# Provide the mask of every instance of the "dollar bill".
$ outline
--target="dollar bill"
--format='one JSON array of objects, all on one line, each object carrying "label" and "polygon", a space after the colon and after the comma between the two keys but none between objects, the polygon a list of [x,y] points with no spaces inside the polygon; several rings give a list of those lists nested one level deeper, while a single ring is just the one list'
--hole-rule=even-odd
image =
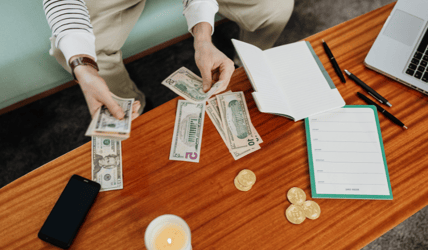
[{"label": "dollar bill", "polygon": [[256,145],[249,148],[239,149],[235,150],[231,150],[230,152],[234,159],[237,160],[258,150],[262,148],[259,146],[261,145],[257,144]]},{"label": "dollar bill", "polygon": [[[220,111],[218,106],[217,99],[218,98],[214,97],[207,100],[208,105],[210,105],[218,116],[220,116]],[[231,91],[227,91],[229,92],[224,92],[227,93],[231,93]]]},{"label": "dollar bill", "polygon": [[[226,146],[228,145],[226,141],[225,134],[224,130],[222,126],[222,122],[218,112],[215,110],[219,108],[217,107],[216,107],[211,104],[212,103],[212,99],[210,102],[209,100],[206,106],[206,111],[208,115],[213,123],[218,132],[226,145]],[[213,98],[216,103],[216,100],[217,99]]]},{"label": "dollar bill", "polygon": [[112,96],[115,101],[117,102],[124,112],[125,115],[123,119],[121,120],[116,119],[109,111],[106,106],[103,106],[99,109],[98,109],[91,122],[86,132],[85,136],[97,136],[109,138],[114,139],[123,140],[129,138],[131,129],[132,116],[132,106],[134,102],[134,98],[121,98],[116,96]]},{"label": "dollar bill", "polygon": [[114,190],[123,189],[123,183],[122,160],[121,141],[117,140],[92,136],[92,180],[99,183],[101,187],[100,191],[107,191]]},{"label": "dollar bill", "polygon": [[252,148],[258,145],[254,132],[251,127],[251,123],[248,110],[243,92],[235,92],[227,93],[220,95],[216,96],[220,112],[220,116],[222,121],[222,126],[225,133],[226,143],[230,151],[240,150]]},{"label": "dollar bill", "polygon": [[[208,99],[207,104],[207,114],[208,112],[208,106],[211,106],[213,111],[214,111],[213,113],[217,115],[215,119],[217,118],[218,119],[221,121],[220,112],[217,101],[217,98],[215,97]],[[263,141],[261,137],[258,133],[251,121],[250,119],[251,126],[251,130],[252,129],[257,141],[259,144],[263,143]],[[220,134],[220,135],[224,134],[224,128],[223,131],[220,131],[219,130],[216,125],[216,127]],[[230,91],[228,91],[223,94],[229,93],[233,93]],[[209,114],[211,120],[213,120],[211,117],[212,115]],[[219,123],[221,124],[223,123]],[[214,121],[213,122],[214,124]],[[223,136],[222,137],[223,139]]]},{"label": "dollar bill", "polygon": [[170,89],[177,94],[181,96],[187,100],[196,103],[205,103],[217,90],[221,85],[222,81],[216,82],[206,94],[203,90],[203,82],[201,78],[186,68],[182,67],[176,71],[164,80],[162,83],[164,85]]},{"label": "dollar bill", "polygon": [[178,161],[199,162],[203,128],[205,113],[205,103],[195,103],[185,100],[178,100],[178,101],[174,131],[169,159]]},{"label": "dollar bill", "polygon": [[[224,142],[227,147],[228,144],[225,138],[225,133],[223,128],[221,119],[218,115],[215,110],[216,108],[211,105],[209,101],[206,107],[206,111],[208,115],[213,123]],[[249,148],[238,149],[230,152],[235,160],[237,160],[261,148],[258,144],[253,147]]]}]

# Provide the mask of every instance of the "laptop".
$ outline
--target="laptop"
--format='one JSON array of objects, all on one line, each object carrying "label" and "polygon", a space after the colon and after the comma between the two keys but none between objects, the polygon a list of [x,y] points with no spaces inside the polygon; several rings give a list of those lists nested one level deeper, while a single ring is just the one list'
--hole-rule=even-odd
[{"label": "laptop", "polygon": [[367,67],[421,92],[428,95],[428,0],[398,0],[391,13],[365,59],[364,63]]}]

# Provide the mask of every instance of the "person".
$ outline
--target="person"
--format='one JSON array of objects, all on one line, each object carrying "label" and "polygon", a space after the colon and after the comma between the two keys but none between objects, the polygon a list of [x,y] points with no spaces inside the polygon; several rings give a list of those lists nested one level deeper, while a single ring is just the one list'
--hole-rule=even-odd
[{"label": "person", "polygon": [[[112,93],[122,98],[135,98],[132,116],[133,120],[142,113],[145,105],[145,96],[130,78],[123,63],[121,48],[144,8],[146,0],[85,0],[43,0],[43,6],[47,21],[52,31],[50,54],[55,57],[60,64],[75,77],[81,88],[88,106],[91,116],[104,104],[115,118],[120,119],[124,117],[123,111],[111,96]],[[189,32],[194,36],[195,61],[203,80],[203,90],[208,92],[213,82],[213,76],[223,81],[223,85],[218,89],[216,93],[226,90],[234,70],[234,63],[213,45],[211,37],[214,31],[214,17],[217,12],[238,24],[240,28],[239,40],[250,43],[264,50],[272,47],[283,30],[291,15],[295,0],[183,0],[183,14],[187,21]]]}]

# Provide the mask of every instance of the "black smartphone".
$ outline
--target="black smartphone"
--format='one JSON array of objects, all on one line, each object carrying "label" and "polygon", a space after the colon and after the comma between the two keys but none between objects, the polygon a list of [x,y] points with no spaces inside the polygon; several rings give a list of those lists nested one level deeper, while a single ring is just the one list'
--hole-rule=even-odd
[{"label": "black smartphone", "polygon": [[77,175],[73,175],[70,179],[46,220],[43,225],[38,234],[39,238],[51,244],[64,249],[69,248],[94,201],[101,187],[99,183],[87,179]]}]

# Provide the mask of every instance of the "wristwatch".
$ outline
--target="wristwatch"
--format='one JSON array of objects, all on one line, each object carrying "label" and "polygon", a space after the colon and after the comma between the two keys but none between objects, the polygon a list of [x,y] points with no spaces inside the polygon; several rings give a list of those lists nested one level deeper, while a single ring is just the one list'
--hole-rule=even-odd
[{"label": "wristwatch", "polygon": [[74,70],[77,66],[82,65],[88,65],[92,67],[98,71],[99,71],[99,69],[97,63],[93,60],[87,57],[79,57],[70,62],[70,66],[74,80],[77,81],[76,77],[74,73]]}]

